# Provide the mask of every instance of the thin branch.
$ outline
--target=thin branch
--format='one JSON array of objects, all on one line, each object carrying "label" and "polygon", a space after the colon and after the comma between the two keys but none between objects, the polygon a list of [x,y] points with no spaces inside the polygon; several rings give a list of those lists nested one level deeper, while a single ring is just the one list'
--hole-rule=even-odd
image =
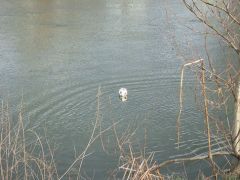
[{"label": "thin branch", "polygon": [[[170,164],[184,162],[189,161],[187,162],[192,161],[197,161],[207,159],[209,158],[209,155],[202,155],[204,156],[199,156],[187,158],[183,158],[168,160],[163,162],[158,165],[155,166],[151,168],[151,172],[158,170],[159,170],[165,166],[169,165]],[[212,153],[213,158],[215,156],[231,155],[235,157],[235,154],[234,153],[226,152],[215,152],[217,153]]]},{"label": "thin branch", "polygon": [[208,22],[206,18],[204,19],[202,12],[199,10],[198,9],[199,13],[203,16],[201,16],[198,14],[197,13],[193,7],[197,8],[196,4],[193,0],[192,3],[193,1],[193,6],[191,6],[188,2],[187,4],[186,0],[182,0],[185,5],[196,17],[197,18],[211,29],[219,36],[225,41],[226,41],[229,46],[234,49],[235,52],[239,55],[240,55],[240,49],[230,40],[222,33],[218,30],[212,25]]},{"label": "thin branch", "polygon": [[204,59],[200,59],[198,60],[197,60],[190,62],[184,64],[181,69],[181,76],[180,85],[179,100],[179,111],[176,124],[177,130],[177,140],[178,146],[179,148],[180,136],[180,121],[183,105],[183,87],[184,71],[185,67],[194,65],[195,64],[201,63],[203,60]]}]

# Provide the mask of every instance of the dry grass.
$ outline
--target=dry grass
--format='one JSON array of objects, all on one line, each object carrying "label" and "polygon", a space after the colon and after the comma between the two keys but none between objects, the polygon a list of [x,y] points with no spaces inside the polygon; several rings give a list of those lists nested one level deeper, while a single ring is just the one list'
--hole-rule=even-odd
[{"label": "dry grass", "polygon": [[[183,110],[184,74],[185,68],[189,68],[196,74],[199,86],[198,93],[201,94],[199,101],[203,115],[204,132],[206,136],[206,141],[208,144],[208,152],[205,154],[201,154],[191,157],[185,157],[177,159],[172,159],[157,163],[154,157],[155,153],[153,152],[147,153],[138,149],[133,147],[131,137],[135,134],[126,130],[126,133],[123,133],[122,137],[117,136],[116,128],[114,128],[115,137],[118,144],[120,154],[119,157],[119,169],[122,179],[140,179],[144,180],[185,178],[187,177],[177,176],[169,175],[162,173],[162,169],[166,168],[170,165],[176,164],[181,165],[182,163],[182,171],[185,167],[184,162],[201,161],[207,161],[212,171],[212,175],[205,177],[204,173],[199,170],[201,172],[198,179],[207,178],[212,179],[217,179],[218,177],[225,178],[232,177],[232,172],[230,175],[226,175],[226,171],[225,167],[234,167],[235,165],[231,159],[237,160],[238,156],[234,151],[234,139],[232,139],[232,124],[227,118],[227,122],[223,119],[218,119],[213,110],[215,109],[219,109],[226,113],[226,117],[228,118],[228,102],[230,98],[234,98],[234,93],[235,83],[238,77],[238,73],[233,66],[229,65],[225,71],[218,73],[207,69],[204,60],[200,59],[201,60],[192,61],[184,64],[181,72],[180,91],[179,99],[180,107],[176,125],[178,137],[177,142],[181,141],[180,136],[180,128],[181,114]],[[223,158],[227,165],[219,166],[215,159]]]},{"label": "dry grass", "polygon": [[[212,177],[217,177],[215,175],[223,172],[214,161],[214,156],[221,156],[225,158],[225,155],[235,156],[232,148],[231,129],[230,124],[227,129],[220,121],[215,119],[208,109],[208,107],[214,108],[223,107],[224,110],[229,97],[224,96],[224,93],[231,94],[233,87],[232,83],[237,77],[238,73],[232,76],[230,80],[223,79],[224,74],[228,74],[232,70],[231,65],[226,72],[218,74],[207,70],[203,63],[203,59],[188,63],[183,66],[180,87],[180,108],[177,125],[177,129],[179,129],[182,109],[184,80],[183,76],[184,72],[184,67],[196,68],[202,96],[202,107],[205,118],[203,122],[206,126],[206,134],[208,142],[208,154],[193,157],[189,157],[177,159],[172,159],[159,163],[155,161],[154,152],[145,152],[145,145],[142,151],[132,145],[132,138],[136,132],[128,128],[119,136],[116,129],[118,122],[107,128],[103,129],[101,125],[100,108],[100,104],[101,88],[98,89],[97,98],[96,118],[90,138],[83,152],[76,154],[75,159],[63,174],[59,174],[57,168],[54,158],[54,151],[45,137],[41,136],[32,128],[28,128],[24,126],[23,110],[22,105],[19,111],[17,120],[12,120],[8,103],[2,102],[0,114],[0,179],[6,180],[11,179],[83,179],[82,175],[82,165],[84,160],[90,155],[88,152],[90,146],[97,140],[101,140],[103,149],[106,150],[102,139],[105,132],[112,130],[117,144],[119,156],[119,167],[114,173],[113,178],[118,179],[123,179],[128,180],[133,179],[137,180],[172,179],[177,178],[174,176],[169,176],[161,172],[162,168],[166,167],[171,164],[182,163],[189,161],[209,160],[212,170]],[[212,139],[219,137],[220,133],[226,140],[227,151],[223,151],[213,152],[211,143]],[[211,89],[207,86],[208,74],[212,76],[211,81],[216,83],[216,89]],[[218,93],[218,102],[211,99],[210,93]],[[72,169],[77,170],[77,175],[71,176]]]},{"label": "dry grass", "polygon": [[19,179],[57,179],[58,175],[54,160],[53,158],[54,154],[49,145],[47,140],[44,140],[44,138],[39,136],[33,129],[24,127],[24,121],[23,119],[22,108],[18,114],[18,119],[15,121],[11,118],[8,103],[2,102],[0,116],[1,114],[0,123],[0,179],[4,180]]},{"label": "dry grass", "polygon": [[164,178],[157,169],[155,172],[150,170],[156,165],[157,165],[154,159],[154,152],[150,153],[145,153],[145,151],[139,151],[138,147],[136,152],[134,149],[133,144],[131,141],[132,137],[134,134],[134,132],[130,133],[124,133],[123,137],[118,137],[117,134],[116,130],[114,127],[114,131],[118,145],[119,151],[119,167],[114,177],[121,177],[121,179],[126,180],[149,180],[160,179],[164,179]]},{"label": "dry grass", "polygon": [[154,160],[154,153],[150,153],[150,155],[145,156],[147,155],[132,152],[132,148],[130,144],[129,143],[128,152],[129,150],[129,155],[125,156],[126,157],[121,156],[120,161],[123,164],[118,168],[124,172],[123,175],[122,179],[126,179],[127,180],[131,179],[136,180],[145,180],[164,179],[164,176],[161,175],[159,171],[151,171],[151,170],[156,164],[156,162]]},{"label": "dry grass", "polygon": [[[82,175],[82,167],[83,161],[92,153],[88,153],[90,146],[97,140],[101,140],[102,136],[105,132],[109,131],[119,123],[117,122],[111,126],[104,129],[101,126],[100,113],[99,109],[101,92],[99,87],[96,99],[97,103],[96,118],[93,124],[93,129],[91,135],[87,144],[82,152],[78,153],[75,152],[75,158],[68,168],[61,174],[59,174],[57,165],[55,161],[54,152],[54,148],[50,145],[49,141],[46,137],[46,130],[39,127],[34,128],[26,127],[24,123],[23,107],[22,102],[19,110],[17,120],[12,118],[9,106],[7,102],[5,103],[2,101],[0,113],[0,180],[10,180],[14,179],[19,180],[37,179],[46,180],[59,179],[57,180],[66,179],[85,179]],[[38,134],[37,131],[44,131]]]}]

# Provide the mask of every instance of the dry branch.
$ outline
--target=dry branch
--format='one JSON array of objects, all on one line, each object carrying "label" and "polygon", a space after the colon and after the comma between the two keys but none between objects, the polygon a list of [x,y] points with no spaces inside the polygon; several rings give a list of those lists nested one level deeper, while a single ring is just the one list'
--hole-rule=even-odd
[{"label": "dry branch", "polygon": [[[168,160],[163,162],[158,165],[154,166],[149,170],[152,172],[153,172],[157,170],[159,170],[164,167],[170,164],[177,163],[186,162],[195,161],[204,160],[209,158],[209,155],[202,155],[204,156],[199,156],[187,158],[183,158]],[[215,156],[231,155],[233,155],[234,157],[235,154],[227,152],[215,152],[217,153],[212,153],[213,158]]]},{"label": "dry branch", "polygon": [[184,64],[181,69],[181,76],[180,85],[179,100],[179,111],[176,125],[177,129],[177,140],[178,146],[179,148],[180,136],[180,120],[182,112],[183,104],[183,87],[184,73],[185,67],[192,66],[192,65],[201,63],[203,60],[204,59],[200,59],[198,60],[192,61]]},{"label": "dry branch", "polygon": [[[195,16],[197,18],[213,31],[216,35],[220,37],[239,55],[240,55],[239,33],[240,24],[240,16],[239,12],[235,9],[235,5],[238,9],[240,8],[239,3],[234,2],[234,0],[225,0],[215,1],[215,3],[212,3],[208,1],[204,0],[182,0],[183,2],[190,12],[192,12]],[[214,22],[210,19],[214,16]],[[232,21],[236,25],[234,26],[232,25]],[[204,7],[208,9],[204,11]],[[222,15],[222,13],[223,12],[226,14]]]}]

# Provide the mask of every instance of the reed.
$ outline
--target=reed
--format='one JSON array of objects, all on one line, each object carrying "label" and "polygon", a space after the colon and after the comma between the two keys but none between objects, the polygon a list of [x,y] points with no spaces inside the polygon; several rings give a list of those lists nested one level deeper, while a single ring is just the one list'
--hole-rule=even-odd
[{"label": "reed", "polygon": [[14,121],[11,116],[8,103],[4,103],[3,100],[1,104],[0,119],[0,179],[4,180],[19,179],[55,179],[59,176],[55,164],[54,158],[54,153],[50,147],[49,143],[44,137],[40,137],[36,131],[32,128],[26,128],[24,124],[23,109],[21,108],[18,114],[18,118]]},{"label": "reed", "polygon": [[[213,68],[207,69],[204,58],[185,63],[182,67],[181,72],[179,99],[179,111],[176,124],[177,134],[177,144],[181,141],[180,136],[181,120],[181,116],[184,111],[183,107],[184,97],[184,73],[186,68],[187,68],[194,72],[199,86],[196,93],[200,94],[199,104],[203,115],[204,133],[206,137],[206,141],[208,146],[206,154],[197,154],[191,157],[184,157],[175,159],[171,159],[161,162],[156,162],[154,156],[156,152],[145,152],[145,146],[143,152],[133,147],[131,139],[134,134],[127,131],[127,133],[123,133],[122,137],[117,136],[116,128],[114,128],[114,132],[119,149],[120,154],[119,157],[119,171],[122,172],[121,177],[126,180],[133,179],[142,179],[146,180],[155,179],[175,179],[174,172],[169,175],[161,171],[171,165],[178,164],[184,171],[186,162],[199,161],[205,161],[209,162],[209,167],[212,168],[212,174],[207,177],[205,176],[203,171],[199,170],[201,172],[198,179],[207,178],[212,179],[217,179],[219,177],[228,179],[230,177],[238,177],[239,172],[235,170],[236,165],[235,162],[238,162],[239,157],[234,150],[234,140],[232,137],[232,124],[228,118],[228,103],[231,98],[235,99],[234,93],[235,83],[238,78],[239,72],[230,64],[220,73],[213,70]],[[214,112],[215,109],[225,112],[227,119],[219,119]],[[227,163],[224,165],[219,165],[216,160],[220,158],[222,159]],[[179,176],[178,178],[186,179],[187,175]],[[231,167],[233,170],[227,171],[226,167]]]},{"label": "reed", "polygon": [[8,102],[1,101],[0,118],[0,180],[10,180],[14,179],[19,180],[31,180],[35,179],[46,180],[78,179],[85,179],[83,174],[82,166],[87,157],[91,155],[88,151],[92,144],[98,140],[102,141],[104,133],[112,130],[119,122],[115,122],[110,126],[104,129],[101,125],[100,110],[100,102],[101,90],[99,86],[96,98],[97,107],[96,108],[96,118],[94,123],[93,121],[93,127],[91,135],[83,151],[79,153],[75,153],[75,157],[71,164],[67,167],[65,171],[61,173],[58,172],[59,167],[56,162],[55,151],[54,147],[50,145],[49,139],[47,137],[47,132],[46,128],[34,127],[27,127],[24,122],[25,120],[23,103],[21,103],[17,118],[18,119],[14,119],[10,110]]},{"label": "reed", "polygon": [[164,177],[158,170],[154,171],[151,171],[152,168],[157,165],[154,159],[154,152],[148,153],[145,152],[145,148],[144,146],[142,152],[138,147],[136,151],[131,140],[135,133],[135,131],[131,132],[132,131],[128,128],[123,134],[120,138],[117,134],[116,128],[113,128],[119,150],[119,166],[114,176],[116,180],[117,178],[115,177],[119,177],[124,180],[147,180],[164,179]]}]

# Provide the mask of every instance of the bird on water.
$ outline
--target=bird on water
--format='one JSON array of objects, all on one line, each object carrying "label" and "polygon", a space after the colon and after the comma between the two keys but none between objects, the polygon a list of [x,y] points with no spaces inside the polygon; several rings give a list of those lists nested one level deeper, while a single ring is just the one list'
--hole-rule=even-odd
[{"label": "bird on water", "polygon": [[126,101],[127,99],[128,92],[126,88],[120,88],[119,91],[119,97],[122,101]]}]

